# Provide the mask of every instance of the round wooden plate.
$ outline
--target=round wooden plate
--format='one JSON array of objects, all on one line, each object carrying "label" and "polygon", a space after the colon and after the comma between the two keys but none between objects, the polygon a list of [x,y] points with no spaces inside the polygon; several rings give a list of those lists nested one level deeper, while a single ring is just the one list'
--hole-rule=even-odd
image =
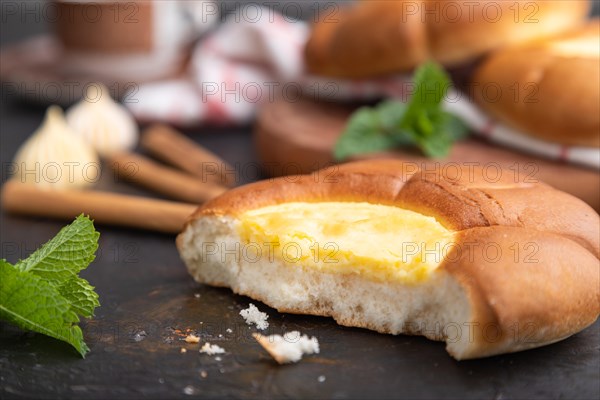
[{"label": "round wooden plate", "polygon": [[[262,106],[255,127],[254,138],[259,157],[267,173],[272,176],[308,173],[333,164],[332,150],[347,121],[353,108],[327,103],[319,103],[306,100],[295,102],[277,100]],[[486,169],[486,174],[491,180],[498,179],[497,173],[509,173],[514,175],[515,179],[540,180],[580,198],[597,210],[600,210],[600,173],[591,169],[548,160],[525,154],[489,143],[479,138],[473,137],[454,144],[449,156],[444,159],[429,159],[409,150],[400,150],[366,155],[361,158],[398,158],[415,163],[422,167],[433,167],[435,163],[444,168],[450,168],[457,163],[469,163]]]}]

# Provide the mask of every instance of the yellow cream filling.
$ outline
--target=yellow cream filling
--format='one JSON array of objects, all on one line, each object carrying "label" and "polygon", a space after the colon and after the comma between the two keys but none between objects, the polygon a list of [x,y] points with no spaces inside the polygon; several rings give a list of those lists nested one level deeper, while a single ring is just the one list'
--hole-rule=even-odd
[{"label": "yellow cream filling", "polygon": [[398,280],[409,283],[415,283],[425,280],[439,265],[453,243],[454,233],[443,226],[434,218],[396,207],[359,202],[327,202],[315,203],[291,202],[252,210],[242,214],[239,230],[244,246],[242,254],[250,262],[278,259],[287,263],[329,272],[361,274],[374,280]]}]

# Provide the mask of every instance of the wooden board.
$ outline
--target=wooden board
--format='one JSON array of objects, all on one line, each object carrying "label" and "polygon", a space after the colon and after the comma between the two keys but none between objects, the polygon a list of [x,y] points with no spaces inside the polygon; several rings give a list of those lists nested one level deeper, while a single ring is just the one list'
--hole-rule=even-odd
[{"label": "wooden board", "polygon": [[[333,164],[332,149],[343,129],[352,108],[325,103],[318,103],[309,101],[289,102],[280,100],[265,105],[260,112],[255,130],[255,142],[260,160],[271,175],[280,175],[309,172]],[[486,175],[492,180],[497,179],[497,173],[510,173],[517,179],[539,180],[581,198],[597,210],[600,210],[600,173],[592,169],[539,158],[495,145],[479,138],[473,137],[455,144],[449,156],[444,159],[426,159],[417,153],[406,150],[401,150],[367,155],[361,158],[399,158],[418,165],[431,167],[436,163],[446,169],[457,163],[469,163],[486,169]]]}]

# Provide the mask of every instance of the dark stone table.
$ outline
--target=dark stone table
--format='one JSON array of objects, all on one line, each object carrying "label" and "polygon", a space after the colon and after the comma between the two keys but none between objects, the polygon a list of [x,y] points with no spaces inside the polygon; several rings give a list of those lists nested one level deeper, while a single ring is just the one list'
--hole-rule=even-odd
[{"label": "dark stone table", "polygon": [[[259,308],[268,313],[272,333],[295,329],[319,338],[322,352],[293,365],[278,366],[250,336],[251,331],[238,314],[251,300],[226,290],[199,285],[190,278],[178,256],[172,236],[101,226],[100,248],[97,259],[82,275],[96,287],[102,306],[97,310],[95,318],[82,324],[85,339],[92,351],[83,360],[67,345],[41,335],[26,333],[0,322],[0,398],[192,398],[459,398],[463,399],[560,398],[598,399],[600,395],[600,322],[565,341],[544,348],[479,360],[458,362],[447,355],[442,344],[419,337],[381,335],[367,330],[339,327],[332,319],[281,314],[259,303]],[[59,230],[63,222],[10,216],[2,212],[0,216],[1,255],[11,261],[25,257]],[[40,123],[44,109],[23,104],[3,94],[0,109],[0,150],[3,182],[9,164],[18,146]],[[232,163],[247,164],[256,161],[249,128],[224,129],[207,128],[190,133],[191,137]],[[220,345],[227,351],[218,358],[198,353],[198,345],[187,344],[182,340],[187,330],[195,332],[205,341]],[[3,33],[13,39],[41,29],[34,24],[3,26]],[[150,195],[104,176],[99,186],[115,191]],[[247,182],[256,176],[244,176]]]}]

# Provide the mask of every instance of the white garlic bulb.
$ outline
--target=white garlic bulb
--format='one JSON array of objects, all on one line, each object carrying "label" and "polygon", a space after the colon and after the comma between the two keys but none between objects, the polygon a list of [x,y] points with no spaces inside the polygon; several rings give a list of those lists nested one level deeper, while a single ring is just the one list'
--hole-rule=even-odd
[{"label": "white garlic bulb", "polygon": [[138,138],[138,130],[136,122],[126,109],[111,98],[107,87],[101,84],[89,85],[83,99],[67,111],[67,122],[72,129],[94,147],[101,156],[109,156],[114,153],[131,149],[136,145]]},{"label": "white garlic bulb", "polygon": [[48,109],[43,123],[19,149],[14,159],[15,177],[24,183],[35,184],[45,189],[71,189],[82,188],[93,184],[100,179],[100,164],[97,154],[90,145],[72,131],[66,123],[63,113],[59,106],[52,106]]}]

